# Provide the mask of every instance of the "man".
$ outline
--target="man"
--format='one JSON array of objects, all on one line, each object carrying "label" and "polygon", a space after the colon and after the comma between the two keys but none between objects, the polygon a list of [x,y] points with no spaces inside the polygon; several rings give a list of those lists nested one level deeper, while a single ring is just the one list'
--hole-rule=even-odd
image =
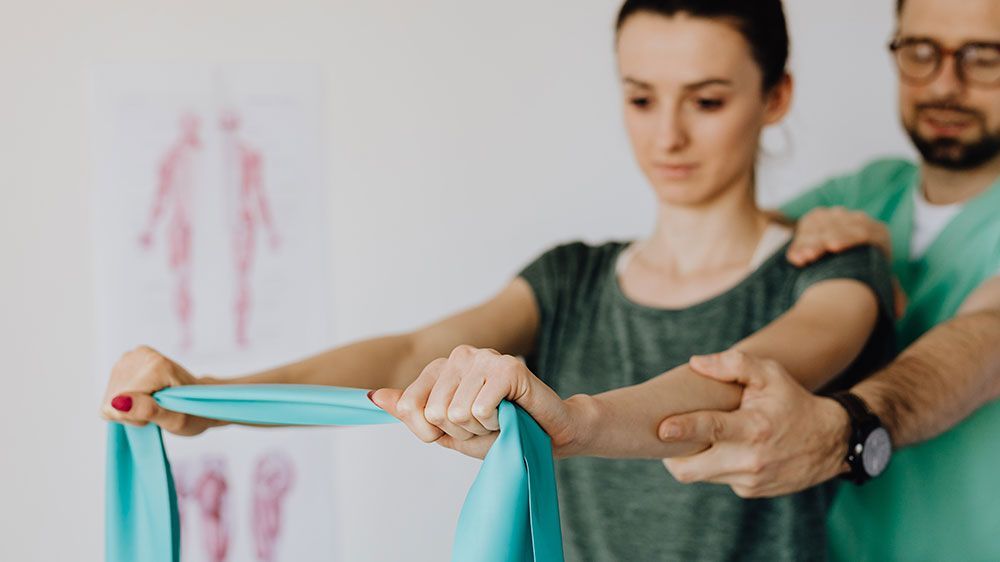
[{"label": "man", "polygon": [[[993,0],[898,0],[898,29],[891,47],[900,76],[899,99],[902,124],[922,156],[919,166],[901,161],[877,161],[853,175],[836,178],[783,208],[790,217],[804,217],[788,259],[802,264],[858,243],[877,243],[891,250],[893,268],[909,300],[897,330],[901,353],[895,362],[852,389],[853,396],[830,398],[810,395],[772,362],[733,353],[694,359],[691,365],[708,377],[741,383],[745,387],[741,407],[733,413],[699,412],[666,419],[659,428],[661,439],[705,441],[713,445],[699,455],[663,461],[674,476],[684,482],[704,481],[728,484],[742,497],[763,497],[793,492],[845,473],[856,481],[873,480],[862,487],[844,485],[832,505],[830,542],[834,558],[856,560],[1000,560],[1000,402],[989,403],[1000,395],[1000,98],[1000,3]],[[888,439],[877,439],[880,425],[898,450],[884,473],[879,474],[889,455]]]}]

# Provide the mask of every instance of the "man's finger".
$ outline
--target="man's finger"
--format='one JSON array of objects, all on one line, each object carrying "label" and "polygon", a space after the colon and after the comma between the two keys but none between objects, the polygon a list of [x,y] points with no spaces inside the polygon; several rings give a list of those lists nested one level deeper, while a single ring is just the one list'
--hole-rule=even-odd
[{"label": "man's finger", "polygon": [[759,388],[765,385],[768,373],[764,362],[754,356],[734,350],[730,350],[722,353],[700,356],[693,356],[689,364],[694,371],[701,374],[722,382],[736,383],[746,387],[752,387]]},{"label": "man's finger", "polygon": [[675,479],[683,483],[705,482],[709,481],[724,484],[729,484],[731,479],[741,472],[738,468],[740,459],[738,451],[732,447],[714,446],[702,452],[691,456],[663,459],[663,464]]},{"label": "man's finger", "polygon": [[896,277],[893,277],[892,282],[893,282],[894,300],[894,311],[897,319],[902,318],[906,311],[908,304],[908,297],[905,291]]},{"label": "man's finger", "polygon": [[658,435],[663,442],[687,442],[704,443],[713,445],[724,441],[739,440],[743,437],[742,432],[743,424],[739,422],[738,414],[726,412],[712,411],[697,411],[666,418],[659,424]]},{"label": "man's finger", "polygon": [[800,239],[796,239],[789,248],[786,254],[789,261],[796,266],[801,267],[817,259],[823,253],[822,242],[819,240],[809,236],[805,236]]}]

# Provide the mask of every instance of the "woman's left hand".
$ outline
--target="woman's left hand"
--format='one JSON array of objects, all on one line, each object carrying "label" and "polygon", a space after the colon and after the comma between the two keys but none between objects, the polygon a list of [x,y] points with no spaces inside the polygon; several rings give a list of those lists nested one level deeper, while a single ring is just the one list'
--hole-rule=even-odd
[{"label": "woman's left hand", "polygon": [[480,349],[465,345],[455,348],[447,359],[441,358],[430,363],[406,390],[382,388],[369,395],[374,403],[402,421],[421,441],[435,443],[470,456],[483,459],[497,437],[499,428],[498,405],[505,399],[517,404],[535,419],[551,438],[554,450],[560,451],[572,448],[583,433],[580,429],[581,416],[571,400],[564,401],[529,370],[523,362],[513,356],[503,355],[491,349]]}]

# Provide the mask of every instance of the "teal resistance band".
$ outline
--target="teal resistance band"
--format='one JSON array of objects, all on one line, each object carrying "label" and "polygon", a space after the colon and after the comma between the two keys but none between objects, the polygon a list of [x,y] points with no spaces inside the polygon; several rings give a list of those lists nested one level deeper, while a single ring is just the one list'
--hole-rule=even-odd
[{"label": "teal resistance band", "polygon": [[[514,562],[563,560],[560,525],[550,438],[521,408],[505,401],[499,407],[500,434],[482,464],[461,511],[451,558],[455,561]],[[179,562],[179,519],[174,485],[159,428],[152,424],[139,428],[111,422],[108,433],[106,516],[106,561],[111,562]],[[170,410],[232,422],[285,425],[363,425],[392,423],[399,421],[370,402],[365,390],[303,385],[200,385],[165,389],[153,395],[160,405]]]}]

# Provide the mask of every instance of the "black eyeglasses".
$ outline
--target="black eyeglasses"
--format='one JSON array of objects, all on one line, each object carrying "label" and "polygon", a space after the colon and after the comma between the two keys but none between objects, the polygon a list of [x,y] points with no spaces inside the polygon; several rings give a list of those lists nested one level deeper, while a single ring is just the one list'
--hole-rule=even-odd
[{"label": "black eyeglasses", "polygon": [[901,38],[890,43],[889,48],[893,54],[901,76],[905,80],[916,85],[927,84],[934,80],[940,73],[945,57],[954,57],[956,64],[956,71],[959,79],[966,83],[989,87],[1000,86],[1000,43],[971,42],[964,45],[957,49],[947,49],[931,39]]}]

